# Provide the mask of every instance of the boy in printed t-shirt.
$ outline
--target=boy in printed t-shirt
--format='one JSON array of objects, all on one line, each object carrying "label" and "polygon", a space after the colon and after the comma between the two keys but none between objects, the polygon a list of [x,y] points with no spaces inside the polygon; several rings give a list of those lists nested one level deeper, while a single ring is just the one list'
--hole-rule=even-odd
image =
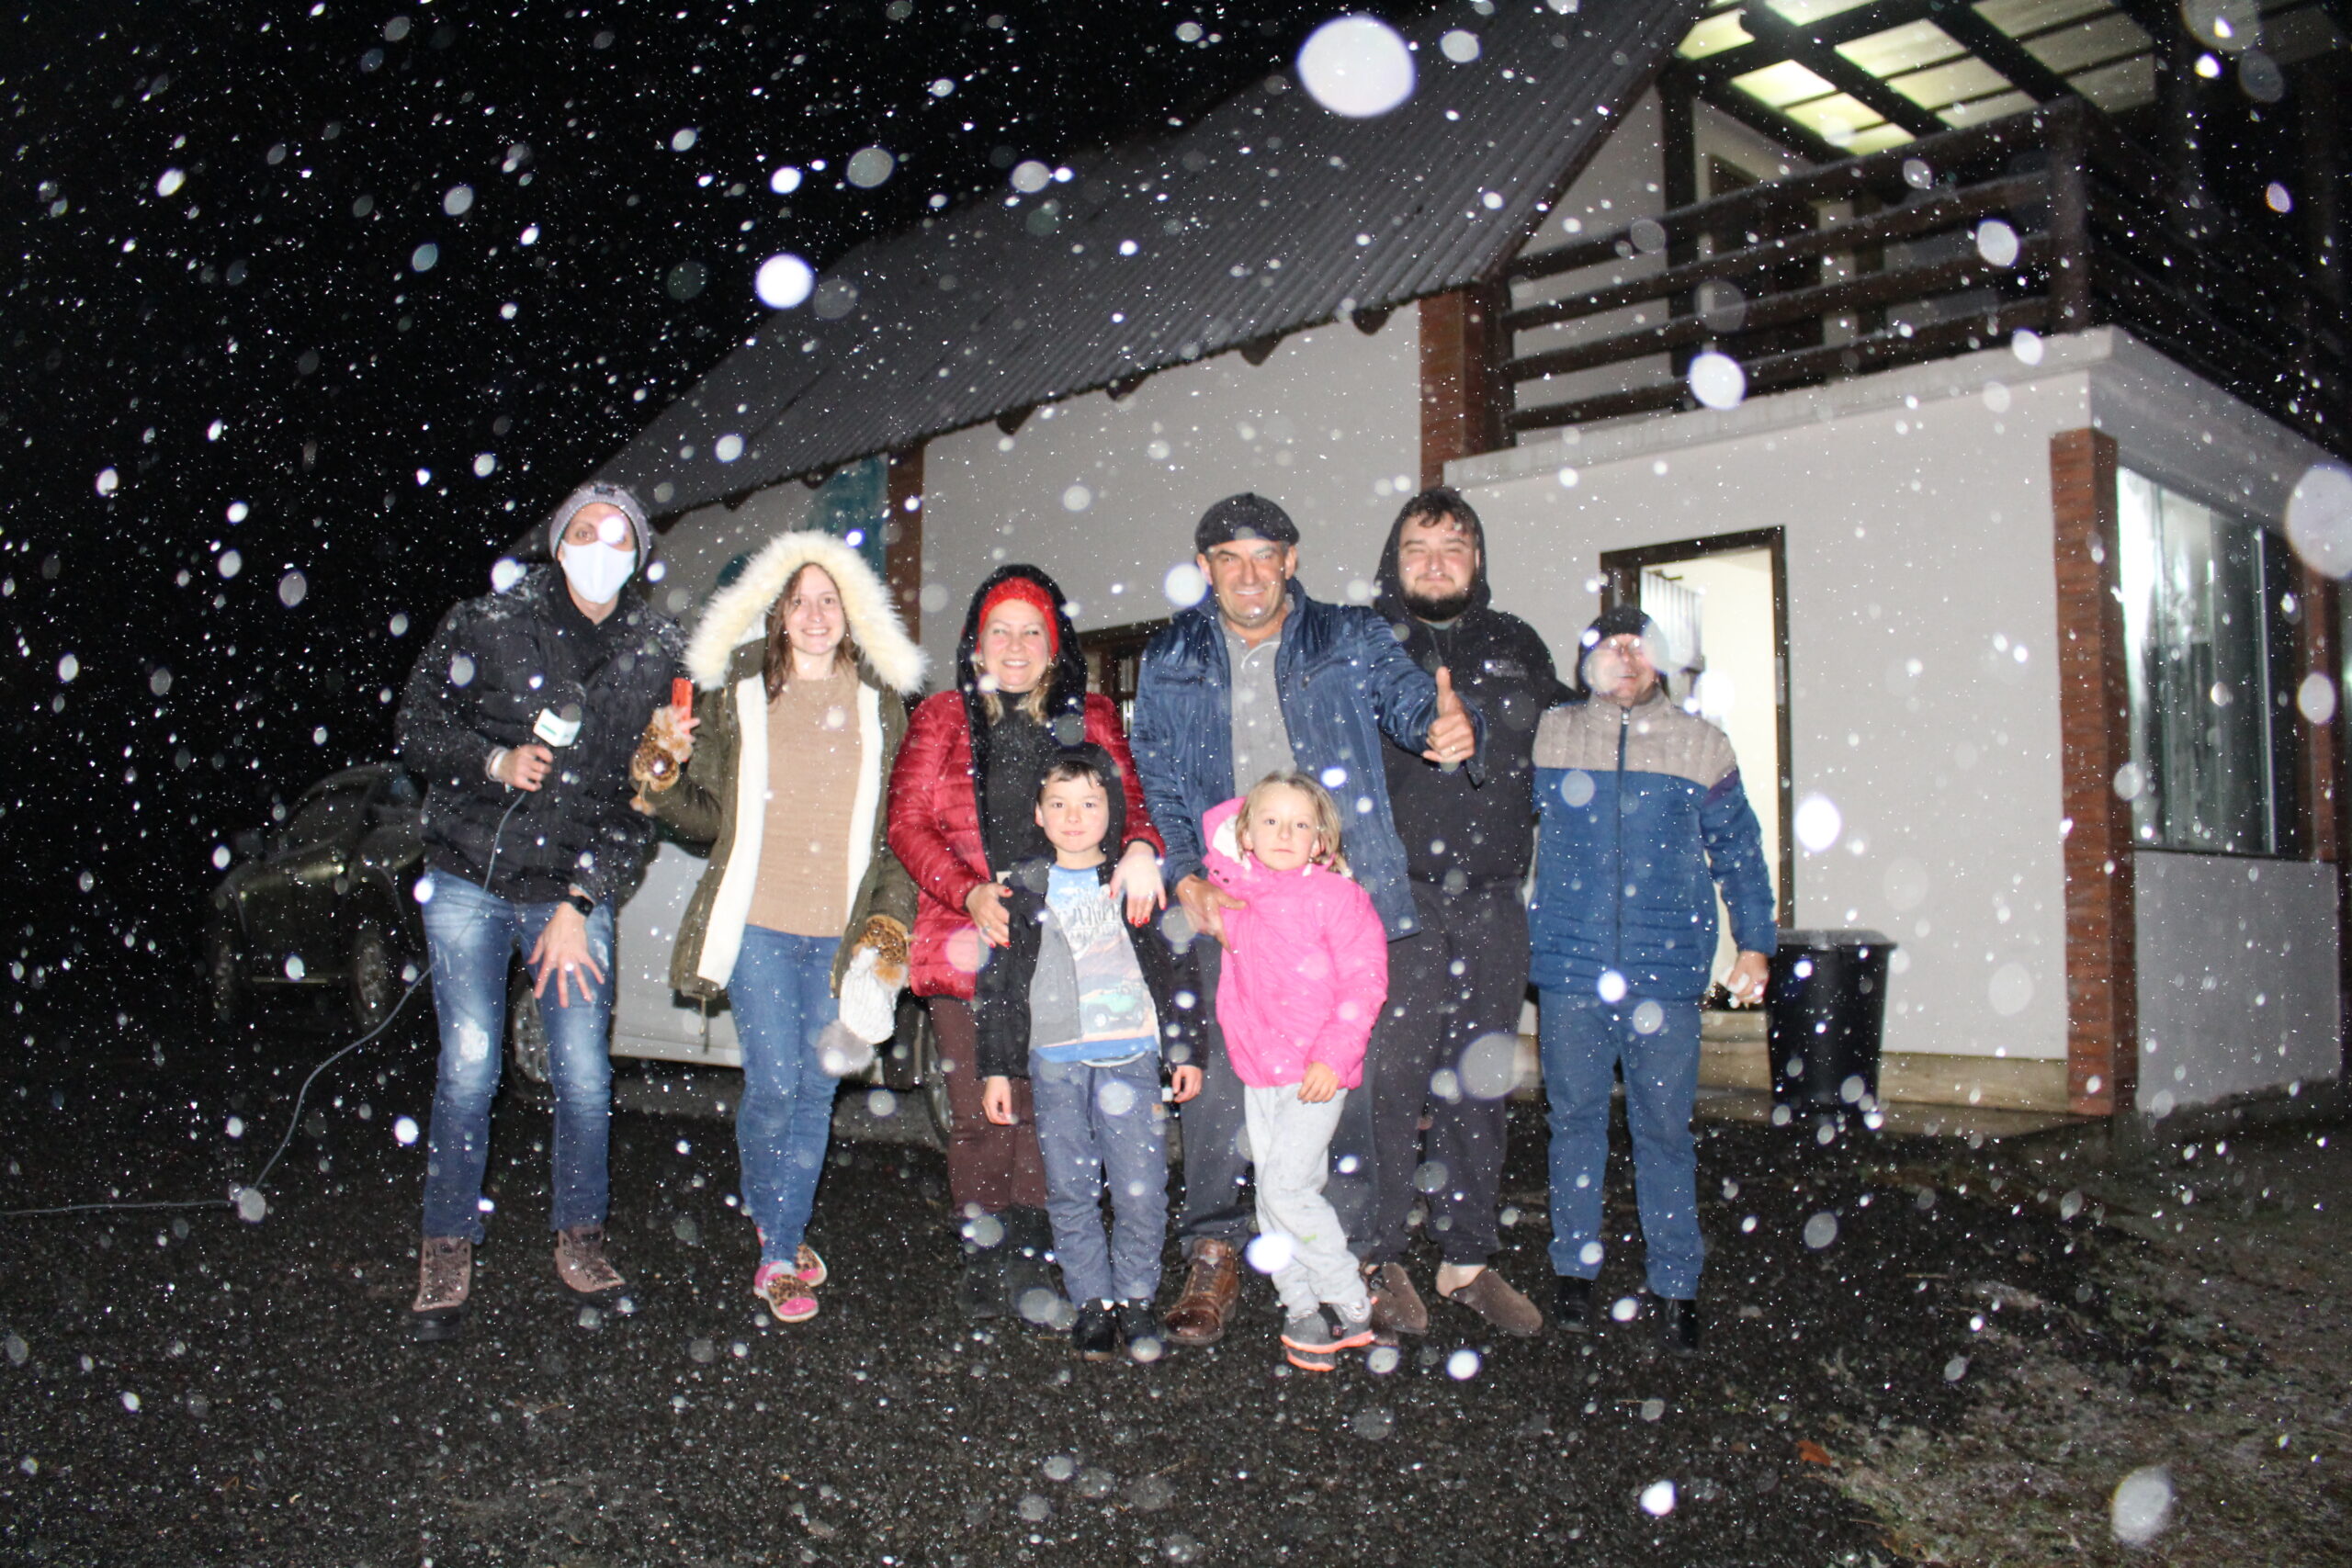
[{"label": "boy in printed t-shirt", "polygon": [[[1166,1223],[1164,1117],[1160,1096],[1163,1047],[1180,1063],[1170,1074],[1171,1098],[1180,1104],[1199,1091],[1202,1070],[1187,1061],[1199,1005],[1195,983],[1154,921],[1128,926],[1111,884],[1114,866],[1103,846],[1123,841],[1124,795],[1113,759],[1089,744],[1068,751],[1046,771],[1035,814],[1055,855],[1023,862],[1006,874],[1009,945],[990,952],[977,987],[978,1052],[985,1112],[1000,1126],[1012,1122],[1011,1077],[1031,1078],[1056,1247],[1067,1296],[1077,1310],[1073,1345],[1086,1359],[1108,1359],[1124,1348],[1137,1360],[1155,1359],[1163,1348],[1154,1310]],[[1050,1301],[1015,1303],[1033,1322],[1052,1314]],[[1106,1179],[1115,1224],[1107,1239],[1100,1211]]]}]

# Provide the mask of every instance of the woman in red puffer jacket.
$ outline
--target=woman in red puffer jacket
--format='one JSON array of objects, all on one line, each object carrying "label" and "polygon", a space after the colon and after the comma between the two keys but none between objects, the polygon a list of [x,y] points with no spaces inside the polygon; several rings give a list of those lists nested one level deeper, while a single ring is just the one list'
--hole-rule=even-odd
[{"label": "woman in red puffer jacket", "polygon": [[1116,707],[1108,698],[1086,694],[1086,666],[1057,583],[1036,568],[1012,564],[991,573],[973,597],[956,651],[956,689],[929,696],[915,709],[891,775],[888,841],[919,889],[910,986],[928,1001],[952,1111],[948,1146],[950,1194],[964,1240],[965,1269],[957,1304],[970,1318],[994,1317],[1013,1310],[1043,1325],[1060,1299],[1044,1258],[1051,1246],[1043,1170],[1025,1078],[1014,1080],[1014,1124],[991,1124],[982,1111],[972,998],[989,946],[1002,946],[1008,928],[997,872],[1050,850],[1034,814],[1044,771],[1062,750],[1092,741],[1111,753],[1125,782],[1126,829],[1115,878],[1133,922],[1156,918],[1166,901],[1158,861],[1165,847],[1148,818]]}]

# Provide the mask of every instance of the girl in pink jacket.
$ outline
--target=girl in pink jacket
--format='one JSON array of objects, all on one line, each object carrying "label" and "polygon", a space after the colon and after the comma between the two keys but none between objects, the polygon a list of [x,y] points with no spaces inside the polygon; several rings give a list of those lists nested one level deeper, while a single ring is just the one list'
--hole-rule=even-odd
[{"label": "girl in pink jacket", "polygon": [[1241,800],[1220,804],[1203,819],[1206,874],[1244,904],[1223,913],[1226,949],[1216,1003],[1229,1060],[1242,1083],[1261,1233],[1249,1248],[1252,1265],[1272,1275],[1286,1312],[1283,1340],[1289,1361],[1306,1371],[1329,1371],[1340,1351],[1371,1343],[1370,1302],[1364,1280],[1324,1190],[1332,1139],[1348,1090],[1360,1086],[1368,1037],[1387,995],[1387,944],[1383,924],[1367,894],[1349,877],[1341,849],[1341,818],[1333,798],[1311,777],[1293,770],[1268,775]]}]

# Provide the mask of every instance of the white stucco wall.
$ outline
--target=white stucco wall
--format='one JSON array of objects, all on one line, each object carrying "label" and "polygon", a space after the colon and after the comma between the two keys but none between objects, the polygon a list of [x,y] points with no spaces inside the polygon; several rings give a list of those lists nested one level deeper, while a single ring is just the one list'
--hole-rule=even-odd
[{"label": "white stucco wall", "polygon": [[1899,942],[1887,1023],[1889,1049],[2062,1060],[2064,1054],[2063,886],[2049,437],[2089,423],[2087,371],[2052,354],[2038,373],[1998,352],[1750,401],[1737,410],[1629,422],[1452,466],[1487,521],[1501,604],[1565,648],[1596,608],[1600,553],[1770,526],[1786,530],[1791,629],[1791,759],[1796,800],[1826,795],[1842,814],[1843,834],[1826,852],[1798,852],[1794,893],[1799,926],[1873,926]]},{"label": "white stucco wall", "polygon": [[[2122,462],[2250,516],[2273,519],[2315,449],[2116,331],[2048,340],[2032,365],[2005,348],[1747,401],[1737,409],[1621,422],[1450,466],[1488,522],[1499,602],[1562,647],[1595,609],[1600,552],[1775,525],[1787,530],[1792,650],[1791,759],[1796,800],[1823,795],[1839,808],[1844,832],[1826,853],[1799,850],[1794,883],[1798,924],[1875,926],[1900,942],[1887,1021],[1889,1050],[2057,1060],[2065,1055],[2062,819],[2049,441],[2059,431],[2094,425],[2117,438]],[[2269,960],[2243,938],[2202,960],[2222,997],[2242,1013],[2256,994],[2282,998]],[[2241,1085],[2245,1043],[2203,1024],[2161,1049],[2188,1055],[2184,1083]],[[2256,929],[2273,947],[2292,936],[2316,974],[2333,975],[2333,927],[2294,911]],[[2328,874],[2284,863],[2282,876]]]},{"label": "white stucco wall", "polygon": [[1254,489],[1284,505],[1303,532],[1301,579],[1318,597],[1347,598],[1351,581],[1367,587],[1382,544],[1400,502],[1419,488],[1418,311],[1398,310],[1374,335],[1342,323],[1292,335],[1259,367],[1234,353],[1157,374],[1122,401],[1098,392],[1039,409],[1010,437],[989,423],[933,439],[924,450],[924,644],[938,669],[948,671],[970,593],[989,570],[1006,561],[1029,561],[1050,571],[1074,604],[1080,629],[1151,620],[1172,611],[1162,588],[1170,568],[1193,558],[1192,529],[1209,503],[1236,491]]},{"label": "white stucco wall", "polygon": [[2135,857],[2137,990],[2140,1033],[2138,1109],[2158,1115],[2254,1091],[2334,1079],[2341,1068],[2335,866],[2327,864],[2143,852]]}]

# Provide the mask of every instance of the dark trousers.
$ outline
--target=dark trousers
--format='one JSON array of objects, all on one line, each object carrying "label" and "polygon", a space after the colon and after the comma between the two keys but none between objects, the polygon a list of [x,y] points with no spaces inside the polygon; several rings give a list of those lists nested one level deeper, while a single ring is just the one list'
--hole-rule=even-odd
[{"label": "dark trousers", "polygon": [[[1507,1136],[1508,1096],[1515,1082],[1519,1020],[1527,985],[1529,949],[1525,910],[1512,885],[1474,886],[1455,894],[1416,881],[1413,889],[1420,932],[1390,944],[1389,998],[1369,1043],[1363,1092],[1352,1094],[1335,1141],[1331,1197],[1360,1258],[1368,1263],[1396,1260],[1408,1247],[1409,1214],[1417,1193],[1428,1199],[1430,1231],[1447,1264],[1481,1265],[1499,1248],[1495,1219]],[[1426,1110],[1431,1119],[1425,1147],[1418,1122]]]},{"label": "dark trousers", "polygon": [[[1501,1248],[1497,1225],[1500,1180],[1507,1147],[1509,1097],[1517,1080],[1520,1021],[1527,992],[1530,955],[1526,910],[1512,885],[1475,887],[1454,895],[1416,882],[1416,902],[1426,941],[1442,937],[1447,948],[1449,990],[1427,999],[1406,998],[1408,1010],[1432,1015],[1430,1032],[1438,1049],[1424,1148],[1431,1230],[1444,1263],[1481,1265]],[[1396,1245],[1402,1246],[1401,1213]]]},{"label": "dark trousers", "polygon": [[[1203,935],[1191,949],[1199,964],[1199,985],[1204,1024],[1201,1038],[1191,1046],[1191,1060],[1203,1068],[1204,1088],[1193,1100],[1178,1107],[1183,1155],[1183,1198],[1177,1236],[1187,1251],[1196,1239],[1215,1239],[1238,1247],[1246,1244],[1255,1230],[1255,1207],[1242,1200],[1241,1190],[1250,1165],[1245,1123],[1243,1087],[1227,1055],[1222,1033],[1215,1022],[1215,1001],[1221,975],[1222,945]],[[1170,1065],[1182,1065],[1184,1046],[1170,1051]]]},{"label": "dark trousers", "polygon": [[947,1151],[950,1198],[959,1223],[972,1213],[997,1213],[1014,1206],[1046,1209],[1048,1190],[1037,1134],[1031,1082],[1025,1077],[1011,1078],[1014,1123],[1005,1127],[988,1122],[982,1107],[983,1081],[977,1066],[977,1021],[969,1002],[948,997],[933,997],[928,1001],[938,1053],[945,1074],[952,1122]]}]

